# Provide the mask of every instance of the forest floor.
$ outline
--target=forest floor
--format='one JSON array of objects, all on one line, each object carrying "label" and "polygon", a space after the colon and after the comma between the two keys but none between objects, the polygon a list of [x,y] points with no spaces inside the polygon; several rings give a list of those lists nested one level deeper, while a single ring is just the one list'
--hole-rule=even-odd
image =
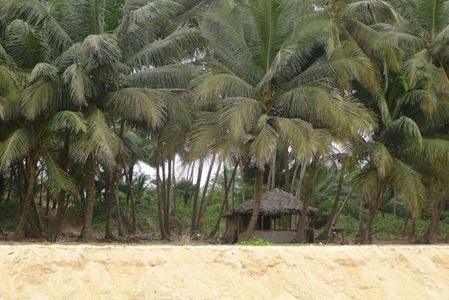
[{"label": "forest floor", "polygon": [[104,245],[22,244],[5,244],[0,245],[0,299],[294,299],[391,299],[443,299],[449,296],[449,246],[437,245],[331,246],[270,246],[264,247],[242,246]]}]

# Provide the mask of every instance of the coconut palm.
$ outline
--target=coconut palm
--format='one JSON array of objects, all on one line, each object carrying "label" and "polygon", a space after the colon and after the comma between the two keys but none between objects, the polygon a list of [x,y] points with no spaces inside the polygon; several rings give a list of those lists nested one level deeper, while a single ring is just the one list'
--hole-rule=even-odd
[{"label": "coconut palm", "polygon": [[[445,60],[444,49],[448,49],[444,31],[449,22],[441,17],[448,11],[444,1],[420,1],[412,3],[408,1],[392,1],[395,7],[405,18],[395,26],[378,26],[379,34],[395,38],[396,42],[391,39],[389,44],[383,44],[384,53],[395,54],[395,60],[388,60],[388,54],[377,64],[382,73],[382,91],[371,99],[371,105],[379,114],[382,121],[378,130],[368,144],[368,162],[365,166],[365,200],[371,205],[366,232],[361,237],[362,241],[372,242],[372,223],[377,210],[386,196],[393,194],[396,198],[406,202],[416,219],[424,202],[424,195],[437,195],[434,187],[435,179],[423,181],[423,175],[427,178],[432,177],[441,166],[447,164],[447,142],[441,139],[440,133],[445,130],[447,117],[448,82],[445,70]],[[439,203],[440,197],[430,197]],[[362,95],[362,99],[370,99],[368,95]],[[439,176],[446,178],[444,171]],[[407,43],[409,47],[400,47]]]},{"label": "coconut palm", "polygon": [[[333,49],[324,47],[332,27],[328,19],[314,12],[310,4],[294,1],[259,0],[236,2],[230,5],[218,5],[204,13],[200,22],[200,30],[211,46],[211,59],[207,61],[205,72],[196,80],[194,91],[198,104],[217,111],[220,136],[225,137],[228,144],[247,146],[253,162],[259,169],[256,187],[256,206],[252,215],[247,236],[251,236],[257,219],[264,177],[264,169],[277,145],[281,143],[289,145],[298,157],[317,157],[328,151],[331,141],[358,135],[362,131],[369,131],[374,123],[371,114],[348,94],[342,92],[339,78],[351,78],[356,80],[358,75],[370,68],[370,63],[361,55],[361,51],[348,43],[341,43]],[[309,202],[305,199],[305,210]]]},{"label": "coconut palm", "polygon": [[[15,20],[9,25],[12,29],[7,43],[12,51],[11,56],[27,67],[35,67],[36,76],[45,76],[46,80],[36,80],[31,76],[31,87],[24,92],[23,101],[24,116],[29,119],[45,118],[50,111],[64,109],[83,114],[87,129],[74,144],[71,152],[77,163],[86,164],[87,170],[86,207],[82,238],[86,240],[92,237],[91,227],[94,183],[98,163],[110,171],[110,185],[115,192],[111,197],[117,199],[118,164],[121,160],[121,142],[125,126],[154,129],[162,125],[168,113],[168,102],[178,96],[166,90],[176,88],[186,88],[191,73],[188,65],[175,63],[191,57],[198,46],[198,36],[196,30],[188,25],[177,26],[168,34],[161,36],[168,17],[176,13],[179,6],[170,1],[78,1],[7,1],[4,10],[10,17],[21,16],[24,21]],[[28,40],[24,37],[31,32],[36,34],[36,39],[30,41],[42,46],[38,48],[25,44]]]}]

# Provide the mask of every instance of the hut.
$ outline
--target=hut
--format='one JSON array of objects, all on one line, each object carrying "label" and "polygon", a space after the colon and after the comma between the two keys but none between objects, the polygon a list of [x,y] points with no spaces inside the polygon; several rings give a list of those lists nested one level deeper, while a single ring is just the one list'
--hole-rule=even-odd
[{"label": "hut", "polygon": [[[255,230],[254,236],[276,243],[289,243],[293,242],[296,235],[299,216],[302,213],[303,203],[291,194],[281,190],[275,189],[262,195],[260,211]],[[230,210],[223,215],[226,220],[226,230],[224,235],[224,239],[229,242],[237,242],[241,240],[241,234],[247,229],[255,204],[255,199],[251,199],[244,202],[234,209]],[[318,208],[309,207],[307,212],[306,227],[306,237],[309,242],[313,242],[314,238],[313,228],[315,218],[318,212]]]}]

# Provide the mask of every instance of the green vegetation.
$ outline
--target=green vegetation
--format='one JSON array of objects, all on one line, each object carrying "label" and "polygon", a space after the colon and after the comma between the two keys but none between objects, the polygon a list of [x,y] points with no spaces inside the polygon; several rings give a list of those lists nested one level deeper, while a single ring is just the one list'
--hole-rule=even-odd
[{"label": "green vegetation", "polygon": [[[333,226],[342,227],[358,243],[372,243],[374,239],[408,236],[418,242],[429,243],[435,238],[446,238],[448,229],[449,137],[449,2],[434,0],[307,1],[291,0],[103,0],[0,0],[0,227],[14,239],[43,239],[53,242],[68,233],[86,242],[101,237],[110,240],[146,235],[172,241],[181,236],[197,239],[212,239],[220,236],[225,226],[222,215],[246,199],[255,198],[255,207],[243,237],[249,240],[254,236],[263,191],[279,188],[291,193],[303,202],[303,210],[315,205],[323,210],[316,224],[320,240],[329,240]],[[306,214],[301,214],[297,226],[297,242],[305,242]],[[154,171],[151,176],[138,171],[142,164]]]},{"label": "green vegetation", "polygon": [[240,242],[239,245],[248,246],[269,246],[273,244],[269,241],[267,241],[257,237],[254,238]]}]

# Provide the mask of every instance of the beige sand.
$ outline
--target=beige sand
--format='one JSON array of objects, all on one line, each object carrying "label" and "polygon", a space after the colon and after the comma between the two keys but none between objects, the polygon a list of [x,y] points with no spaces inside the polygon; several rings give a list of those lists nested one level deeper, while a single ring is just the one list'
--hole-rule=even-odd
[{"label": "beige sand", "polygon": [[285,247],[177,246],[114,246],[54,245],[0,245],[0,299],[383,299],[449,299],[449,246],[319,246]]}]

